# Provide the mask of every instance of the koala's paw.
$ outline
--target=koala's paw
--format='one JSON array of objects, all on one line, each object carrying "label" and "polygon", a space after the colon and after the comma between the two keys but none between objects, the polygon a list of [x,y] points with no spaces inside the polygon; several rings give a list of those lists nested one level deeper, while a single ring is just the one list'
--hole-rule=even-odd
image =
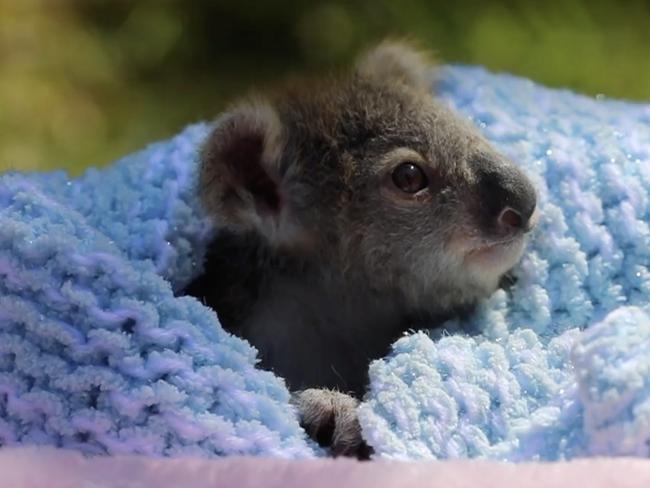
[{"label": "koala's paw", "polygon": [[292,400],[298,409],[302,426],[309,435],[313,439],[320,445],[328,448],[333,456],[342,456],[355,457],[368,460],[373,450],[363,441],[357,415],[358,400],[348,395],[335,391],[324,389],[308,389],[295,393]]}]

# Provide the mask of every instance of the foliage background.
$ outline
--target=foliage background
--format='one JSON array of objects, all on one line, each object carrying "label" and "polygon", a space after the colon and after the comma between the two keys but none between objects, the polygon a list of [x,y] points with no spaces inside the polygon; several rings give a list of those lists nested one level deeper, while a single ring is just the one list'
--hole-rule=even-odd
[{"label": "foliage background", "polygon": [[256,87],[262,87],[295,72],[316,72],[343,67],[362,48],[386,35],[407,36],[434,50],[446,62],[481,64],[493,70],[513,72],[547,84],[589,93],[629,99],[650,100],[650,1],[575,1],[571,2],[508,0],[497,1],[367,0],[352,1],[262,0],[185,1],[77,0],[0,0],[0,170],[66,168],[75,174],[90,165],[102,165],[149,142],[172,135],[187,123],[213,117],[234,97]]}]

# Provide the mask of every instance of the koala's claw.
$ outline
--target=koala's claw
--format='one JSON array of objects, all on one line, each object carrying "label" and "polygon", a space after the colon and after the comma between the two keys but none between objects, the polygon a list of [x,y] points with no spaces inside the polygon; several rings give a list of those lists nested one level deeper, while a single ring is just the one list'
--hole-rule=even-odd
[{"label": "koala's claw", "polygon": [[517,283],[518,277],[513,274],[511,270],[503,275],[501,277],[499,281],[499,288],[508,291]]},{"label": "koala's claw", "polygon": [[324,389],[308,389],[293,394],[293,402],[299,410],[301,424],[311,438],[315,440],[321,446],[329,448],[331,455],[335,457],[339,456],[356,457],[360,459],[369,459],[373,449],[363,441],[357,415],[358,400],[348,395],[335,391]]}]

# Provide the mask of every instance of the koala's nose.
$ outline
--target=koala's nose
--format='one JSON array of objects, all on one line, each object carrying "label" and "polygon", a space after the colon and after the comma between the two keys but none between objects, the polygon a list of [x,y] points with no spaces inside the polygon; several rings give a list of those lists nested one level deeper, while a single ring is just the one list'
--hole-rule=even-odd
[{"label": "koala's nose", "polygon": [[511,163],[507,162],[488,160],[480,160],[477,165],[477,172],[480,196],[480,203],[485,216],[491,224],[506,232],[515,231],[529,231],[535,223],[531,220],[535,211],[537,198],[535,190],[531,183],[524,173]]}]

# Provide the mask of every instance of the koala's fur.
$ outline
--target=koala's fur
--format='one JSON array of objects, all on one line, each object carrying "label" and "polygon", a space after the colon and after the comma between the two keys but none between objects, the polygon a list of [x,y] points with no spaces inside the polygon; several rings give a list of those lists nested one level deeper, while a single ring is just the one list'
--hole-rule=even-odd
[{"label": "koala's fur", "polygon": [[[497,288],[500,277],[518,261],[524,245],[523,235],[532,228],[536,193],[525,176],[487,143],[470,124],[456,115],[429,94],[428,64],[419,53],[402,44],[386,43],[365,55],[350,75],[293,86],[265,98],[243,102],[221,117],[204,147],[200,177],[200,195],[205,206],[221,227],[205,265],[205,272],[187,290],[216,309],[223,327],[249,340],[260,352],[261,364],[285,378],[292,389],[329,388],[361,396],[366,385],[368,362],[387,353],[391,343],[408,329],[420,324],[431,326],[471,306]],[[423,169],[429,182],[423,191],[407,195],[395,188],[391,172],[403,162],[413,162]],[[501,217],[507,208],[516,208],[514,220]],[[331,391],[315,403],[330,403]],[[309,410],[304,399],[297,401],[303,412]],[[303,395],[314,403],[313,392]],[[349,453],[345,445],[337,452]]]}]

